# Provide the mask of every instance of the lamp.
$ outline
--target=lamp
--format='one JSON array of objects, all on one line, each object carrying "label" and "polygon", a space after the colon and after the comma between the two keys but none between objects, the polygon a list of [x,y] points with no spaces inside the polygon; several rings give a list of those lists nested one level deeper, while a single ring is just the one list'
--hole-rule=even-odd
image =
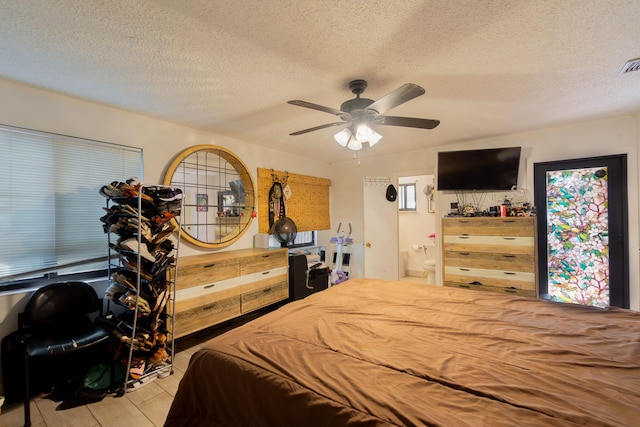
[{"label": "lamp", "polygon": [[346,147],[354,151],[362,149],[363,143],[368,142],[370,147],[378,143],[383,136],[376,132],[372,128],[364,124],[357,125],[355,136],[350,128],[345,128],[334,135],[334,138],[341,146]]}]

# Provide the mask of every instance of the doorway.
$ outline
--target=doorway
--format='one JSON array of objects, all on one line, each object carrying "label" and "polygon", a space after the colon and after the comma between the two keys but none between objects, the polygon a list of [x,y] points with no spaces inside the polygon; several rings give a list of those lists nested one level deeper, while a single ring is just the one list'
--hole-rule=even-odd
[{"label": "doorway", "polygon": [[601,307],[615,306],[629,309],[628,215],[627,186],[627,159],[625,154],[590,158],[538,163],[534,164],[534,200],[537,208],[538,228],[539,294],[554,301]]},{"label": "doorway", "polygon": [[403,176],[398,178],[399,188],[405,186],[414,190],[407,192],[407,198],[411,197],[404,206],[400,203],[397,210],[398,220],[399,250],[399,276],[401,280],[427,284],[435,284],[437,249],[435,203],[434,199],[435,193],[434,185],[435,175],[431,174]]}]

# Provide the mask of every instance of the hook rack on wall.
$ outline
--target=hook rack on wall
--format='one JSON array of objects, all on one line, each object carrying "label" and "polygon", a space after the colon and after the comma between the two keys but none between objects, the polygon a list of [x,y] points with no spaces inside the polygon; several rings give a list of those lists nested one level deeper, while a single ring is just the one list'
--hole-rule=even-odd
[{"label": "hook rack on wall", "polygon": [[386,187],[391,181],[390,177],[365,177],[365,185],[370,186],[384,186]]}]

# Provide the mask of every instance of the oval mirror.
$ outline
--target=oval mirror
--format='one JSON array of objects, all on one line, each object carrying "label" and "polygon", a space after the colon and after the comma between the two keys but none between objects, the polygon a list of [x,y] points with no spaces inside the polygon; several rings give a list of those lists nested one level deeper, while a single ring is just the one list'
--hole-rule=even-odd
[{"label": "oval mirror", "polygon": [[168,167],[163,184],[168,186],[180,188],[183,192],[183,208],[181,218],[181,237],[198,246],[210,248],[220,248],[228,246],[237,240],[246,232],[253,218],[251,213],[255,210],[253,182],[246,166],[236,155],[224,148],[212,145],[199,145],[187,149],[179,154]]}]

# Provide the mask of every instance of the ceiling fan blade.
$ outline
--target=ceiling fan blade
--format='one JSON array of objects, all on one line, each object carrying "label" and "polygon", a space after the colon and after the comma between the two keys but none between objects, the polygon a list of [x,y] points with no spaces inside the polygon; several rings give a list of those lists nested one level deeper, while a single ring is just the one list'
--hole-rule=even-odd
[{"label": "ceiling fan blade", "polygon": [[293,136],[298,135],[330,127],[344,125],[348,123],[342,122],[333,122],[335,123],[330,123],[310,128],[295,132],[288,134]]},{"label": "ceiling fan blade", "polygon": [[439,120],[416,118],[405,117],[389,116],[379,116],[375,119],[375,123],[380,125],[409,127],[427,129],[432,129],[436,127],[440,124]]},{"label": "ceiling fan blade", "polygon": [[329,107],[324,106],[304,101],[300,100],[292,100],[287,102],[289,104],[312,109],[333,114],[342,118],[346,121],[351,119],[351,117],[349,113]]},{"label": "ceiling fan blade", "polygon": [[393,108],[417,97],[424,94],[425,90],[421,87],[415,84],[407,83],[379,99],[367,107],[367,110],[374,110],[379,114],[383,114],[387,111]]}]

